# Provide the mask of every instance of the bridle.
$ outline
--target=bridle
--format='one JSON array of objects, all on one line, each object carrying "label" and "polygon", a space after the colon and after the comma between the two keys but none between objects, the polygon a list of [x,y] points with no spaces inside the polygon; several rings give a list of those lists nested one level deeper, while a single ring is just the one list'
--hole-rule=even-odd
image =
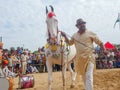
[{"label": "bridle", "polygon": [[[51,44],[57,44],[58,40],[58,28],[57,24],[56,22],[58,21],[55,19],[56,16],[54,12],[54,8],[50,5],[51,11],[49,13],[46,5],[46,12],[47,18],[46,23],[48,24],[49,28],[47,29],[48,33],[48,37],[47,41]],[[55,25],[57,26],[56,27],[57,31],[54,29],[56,28],[50,27],[50,24],[52,26],[52,24],[51,23],[54,22],[53,24],[53,25]],[[53,32],[55,33],[50,33]],[[48,22],[49,20],[49,24]],[[55,24],[54,24],[55,22],[56,23]],[[55,30],[56,32],[54,32]],[[53,31],[50,31],[51,30]]]}]

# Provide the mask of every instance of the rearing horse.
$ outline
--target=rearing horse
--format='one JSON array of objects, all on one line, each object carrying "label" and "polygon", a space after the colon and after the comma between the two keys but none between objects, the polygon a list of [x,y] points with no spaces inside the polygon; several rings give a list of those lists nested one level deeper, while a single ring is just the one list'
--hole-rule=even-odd
[{"label": "rearing horse", "polygon": [[46,50],[45,48],[46,58],[46,62],[48,73],[48,90],[51,90],[52,74],[52,66],[53,64],[57,64],[62,65],[62,73],[63,85],[63,89],[65,90],[66,88],[65,89],[66,82],[65,84],[66,79],[65,81],[66,77],[66,71],[67,67],[68,69],[71,73],[71,87],[75,86],[74,85],[74,82],[76,77],[76,73],[72,70],[71,65],[71,61],[75,58],[76,50],[74,45],[72,46],[68,46],[64,40],[61,34],[61,32],[59,32],[58,27],[58,21],[54,12],[54,8],[51,6],[50,5],[51,11],[49,12],[46,6],[46,14],[47,18],[46,16],[47,29],[48,33],[47,31],[48,37],[47,42],[48,44]]}]

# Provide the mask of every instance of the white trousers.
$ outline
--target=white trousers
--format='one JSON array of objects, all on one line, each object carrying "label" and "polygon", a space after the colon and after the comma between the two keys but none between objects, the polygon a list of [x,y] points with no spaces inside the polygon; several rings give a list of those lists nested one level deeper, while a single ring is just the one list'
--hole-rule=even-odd
[{"label": "white trousers", "polygon": [[93,90],[93,76],[94,64],[92,63],[91,62],[87,69],[86,74],[83,76],[82,77],[85,87],[85,90]]}]

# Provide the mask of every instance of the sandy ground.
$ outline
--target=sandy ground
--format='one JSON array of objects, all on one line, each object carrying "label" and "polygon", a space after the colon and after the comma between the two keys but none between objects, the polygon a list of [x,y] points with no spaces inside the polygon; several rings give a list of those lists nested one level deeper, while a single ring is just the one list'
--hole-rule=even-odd
[{"label": "sandy ground", "polygon": [[[120,69],[106,69],[102,70],[96,70],[94,74],[94,90],[120,90]],[[47,90],[47,73],[39,73],[35,74],[30,74],[28,75],[33,75],[35,79],[35,86],[33,88],[25,89],[17,89],[20,90]],[[66,86],[67,90],[85,90],[84,87],[81,77],[77,75],[75,83],[76,84],[74,88],[70,88],[71,81],[70,78],[70,74],[71,73],[67,72],[66,82]],[[61,76],[62,76],[61,72],[53,72],[53,79],[52,86],[52,90],[63,90],[62,85],[62,80]],[[18,90],[15,88],[18,88],[18,77],[14,79],[14,89],[12,90]]]}]

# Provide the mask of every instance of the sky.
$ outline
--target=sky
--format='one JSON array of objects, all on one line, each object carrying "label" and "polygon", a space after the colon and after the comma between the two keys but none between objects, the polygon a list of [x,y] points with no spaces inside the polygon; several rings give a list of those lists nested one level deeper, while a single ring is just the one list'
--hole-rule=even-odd
[{"label": "sky", "polygon": [[47,6],[49,10],[49,5],[53,5],[55,13],[57,18],[58,18],[58,26],[59,30],[61,30],[65,32],[70,36],[77,31],[77,28],[75,27],[76,21],[78,18],[82,18],[83,20],[87,22],[86,25],[88,30],[95,32],[101,40],[105,43],[108,41],[114,44],[120,44],[120,29],[118,23],[117,23],[115,28],[113,28],[113,26],[117,18],[120,11],[120,0],[0,0],[0,36],[2,37],[2,41],[4,44],[3,48],[7,48],[8,49],[11,47],[22,47],[27,48],[32,51],[36,50],[41,47],[45,45],[46,41],[46,35],[47,29],[45,19],[46,21],[46,17],[45,8]]}]

